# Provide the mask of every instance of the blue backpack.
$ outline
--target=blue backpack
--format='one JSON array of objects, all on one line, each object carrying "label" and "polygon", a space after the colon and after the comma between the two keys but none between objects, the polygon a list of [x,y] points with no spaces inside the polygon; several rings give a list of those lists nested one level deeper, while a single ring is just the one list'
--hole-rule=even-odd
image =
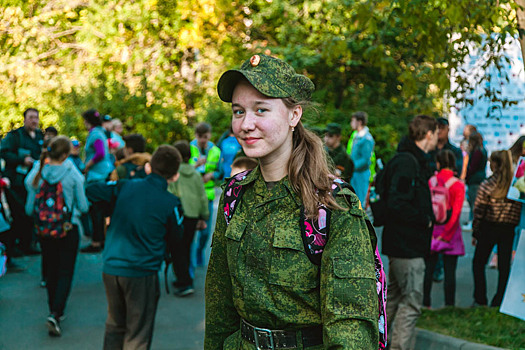
[{"label": "blue backpack", "polygon": [[[305,216],[303,207],[301,211],[301,230],[303,241],[305,244],[305,253],[313,264],[320,266],[321,262],[322,253],[329,238],[329,224],[332,211],[320,203],[318,207],[319,211],[318,220],[308,219]],[[374,250],[375,271],[379,311],[378,319],[379,331],[379,350],[385,350],[387,343],[386,302],[387,294],[386,277],[377,244],[373,243],[375,251]],[[252,170],[248,170],[233,176],[228,182],[224,191],[224,206],[223,208],[225,219],[228,226],[231,220],[245,189],[239,182],[245,179]],[[339,179],[335,179],[332,185],[332,194],[334,198],[341,189],[348,188],[354,193],[353,187]],[[365,220],[371,237],[375,237],[375,230],[367,217]]]}]

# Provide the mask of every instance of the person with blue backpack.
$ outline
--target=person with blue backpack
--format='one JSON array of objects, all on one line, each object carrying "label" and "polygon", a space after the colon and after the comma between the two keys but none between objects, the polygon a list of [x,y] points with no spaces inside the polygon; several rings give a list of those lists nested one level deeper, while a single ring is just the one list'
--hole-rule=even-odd
[{"label": "person with blue backpack", "polygon": [[294,68],[278,58],[258,54],[245,61],[239,69],[229,70],[222,75],[218,84],[218,96],[232,107],[232,128],[246,155],[260,161],[255,170],[242,172],[227,180],[223,188],[212,246],[205,287],[206,315],[204,349],[264,349],[307,348],[324,349],[333,348],[378,350],[385,348],[384,302],[378,301],[378,290],[383,291],[381,263],[377,260],[376,239],[358,198],[344,182],[332,175],[321,139],[304,127],[301,118],[314,90],[314,84],[304,75],[296,74]]},{"label": "person with blue backpack", "polygon": [[42,152],[41,159],[35,165],[26,178],[25,183],[28,193],[25,210],[27,215],[34,217],[35,228],[41,244],[44,273],[46,277],[49,309],[50,313],[47,319],[49,334],[53,336],[60,336],[62,332],[60,322],[64,316],[64,311],[71,287],[79,242],[79,236],[80,214],[88,212],[88,203],[84,190],[84,177],[68,157],[71,147],[71,141],[65,136],[57,136],[50,143],[46,151]]}]

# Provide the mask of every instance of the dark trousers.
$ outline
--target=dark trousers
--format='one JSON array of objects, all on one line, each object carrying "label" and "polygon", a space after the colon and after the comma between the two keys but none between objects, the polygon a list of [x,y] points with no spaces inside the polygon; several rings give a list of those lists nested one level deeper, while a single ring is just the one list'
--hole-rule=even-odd
[{"label": "dark trousers", "polygon": [[487,305],[487,296],[485,268],[494,245],[497,244],[498,256],[498,268],[499,274],[497,291],[491,302],[491,306],[500,306],[503,298],[510,271],[511,256],[515,225],[482,221],[480,225],[481,229],[478,235],[476,248],[473,260],[474,288],[474,298],[475,302],[481,305]]},{"label": "dark trousers", "polygon": [[174,249],[171,250],[177,253],[173,258],[173,268],[177,281],[177,285],[181,287],[189,286],[193,285],[193,279],[191,278],[189,270],[190,266],[191,247],[194,237],[198,219],[195,219],[184,217],[184,228],[182,240],[175,243]]},{"label": "dark trousers", "polygon": [[[448,306],[455,306],[456,275],[457,261],[458,256],[452,255],[447,255],[443,254],[442,257],[444,268],[444,283],[445,305]],[[426,266],[425,271],[423,305],[429,307],[431,306],[431,291],[432,287],[434,270],[439,260],[439,254],[431,254],[425,261]]]},{"label": "dark trousers", "polygon": [[108,316],[106,322],[104,341],[104,350],[123,349],[135,349],[139,350],[150,349],[152,341],[155,317],[160,291],[158,275],[157,273],[144,277],[123,277],[110,275],[103,273],[103,280],[105,288],[108,305]]},{"label": "dark trousers", "polygon": [[480,185],[478,184],[472,184],[467,186],[467,201],[469,205],[470,210],[469,215],[469,221],[473,221],[474,211],[474,205]]},{"label": "dark trousers", "polygon": [[75,224],[72,230],[63,238],[58,239],[52,238],[41,239],[43,267],[45,268],[45,276],[47,281],[48,303],[50,312],[60,317],[64,312],[66,302],[70,292],[79,243],[79,237],[78,228]]},{"label": "dark trousers", "polygon": [[92,224],[92,241],[97,242],[103,243],[105,238],[105,217],[104,208],[102,208],[100,204],[96,203],[96,204],[91,205],[89,212],[91,218]]},{"label": "dark trousers", "polygon": [[0,233],[0,242],[4,244],[6,248],[6,252],[7,260],[10,261],[13,256],[13,252],[12,252],[14,245],[14,238],[15,240],[13,229],[8,230]]}]

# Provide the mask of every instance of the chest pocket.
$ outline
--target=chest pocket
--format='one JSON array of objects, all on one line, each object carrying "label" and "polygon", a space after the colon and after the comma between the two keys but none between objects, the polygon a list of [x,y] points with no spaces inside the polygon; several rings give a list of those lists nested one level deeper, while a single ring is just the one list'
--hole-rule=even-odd
[{"label": "chest pocket", "polygon": [[237,272],[235,268],[238,264],[238,258],[241,241],[241,239],[246,229],[247,224],[245,220],[238,220],[237,221],[235,217],[230,223],[227,228],[225,234],[226,239],[227,237],[227,256],[228,264],[230,267],[230,272],[235,275],[237,275]]},{"label": "chest pocket", "polygon": [[307,290],[315,288],[319,285],[319,267],[311,262],[305,253],[305,249],[300,230],[299,225],[296,227],[280,227],[276,229],[274,234],[269,282],[271,284],[287,287],[299,290]]}]

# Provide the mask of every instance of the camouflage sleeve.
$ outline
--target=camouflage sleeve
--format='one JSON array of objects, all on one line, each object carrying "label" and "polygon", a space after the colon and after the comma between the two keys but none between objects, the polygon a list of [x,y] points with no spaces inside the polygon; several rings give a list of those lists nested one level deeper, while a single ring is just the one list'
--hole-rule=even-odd
[{"label": "camouflage sleeve", "polygon": [[[364,349],[377,350],[379,338],[378,327],[378,300],[375,282],[374,255],[365,221],[366,215],[357,202],[357,197],[353,194],[349,196],[352,200],[351,207],[348,211],[335,210],[332,215],[329,239],[322,256],[320,287],[324,345],[330,349]],[[340,195],[337,202],[342,206],[349,207]]]},{"label": "camouflage sleeve", "polygon": [[204,349],[208,350],[217,349],[223,349],[223,343],[228,336],[239,330],[240,324],[240,318],[234,306],[231,280],[227,261],[226,236],[225,238],[226,224],[225,219],[221,209],[223,201],[223,196],[221,196],[218,212],[215,231],[213,235],[211,254],[206,277],[205,288],[205,334]]}]

